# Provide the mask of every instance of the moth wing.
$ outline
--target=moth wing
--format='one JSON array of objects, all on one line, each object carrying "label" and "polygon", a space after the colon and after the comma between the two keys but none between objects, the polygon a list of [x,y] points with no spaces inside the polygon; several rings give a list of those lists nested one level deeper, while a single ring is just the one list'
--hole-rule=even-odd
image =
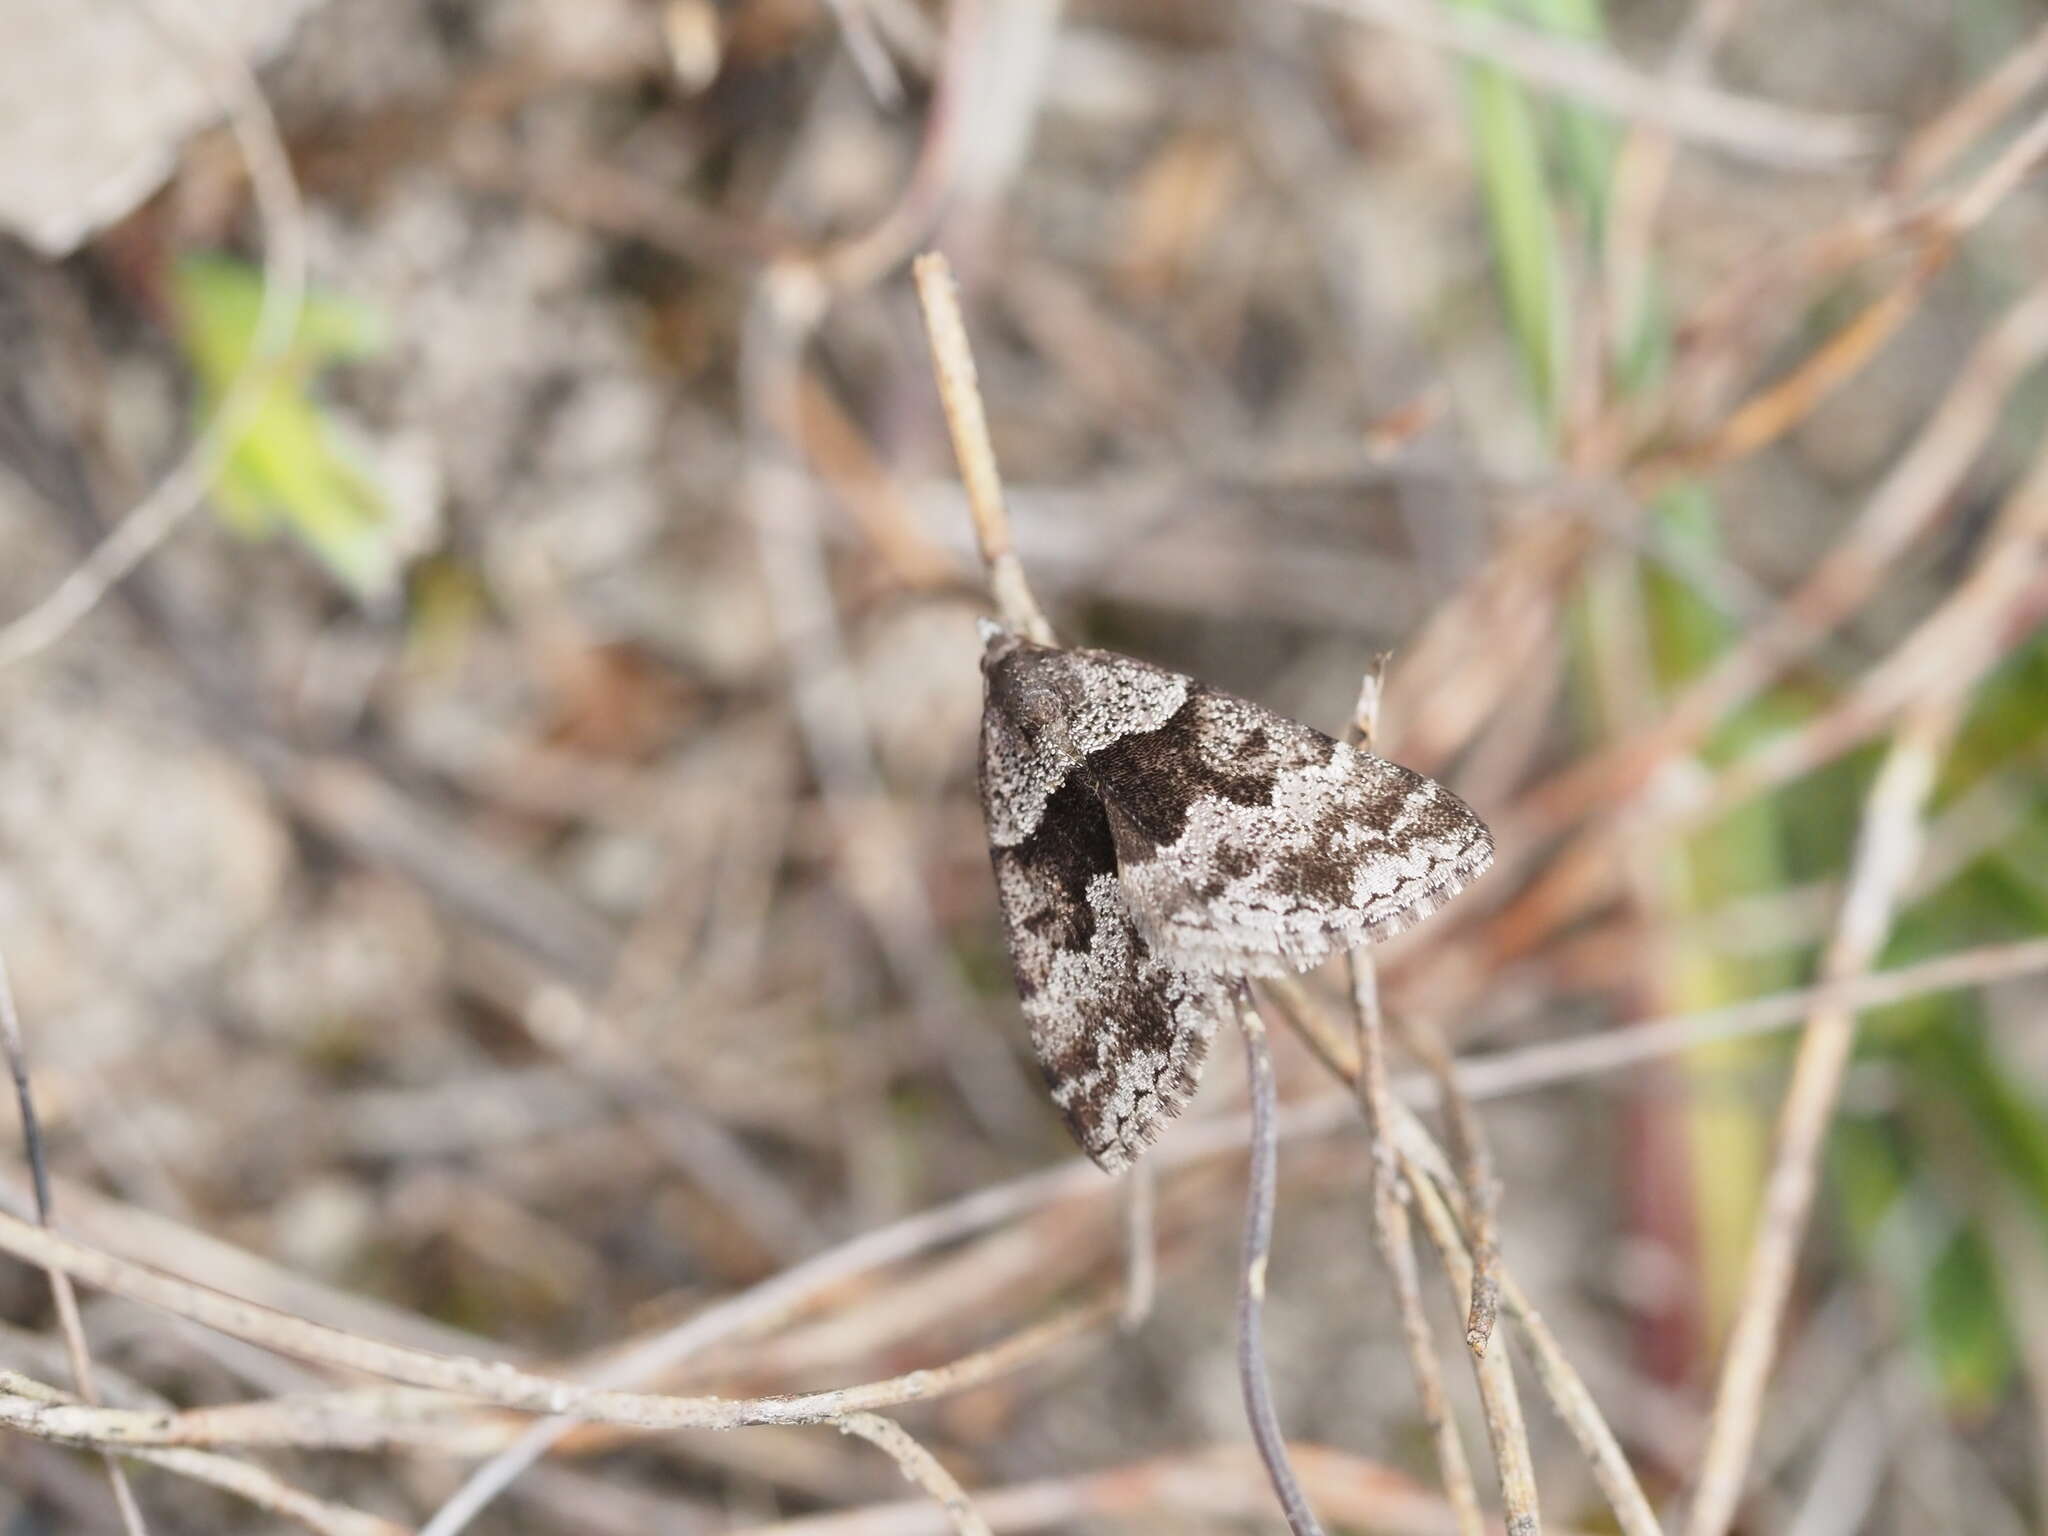
[{"label": "moth wing", "polygon": [[1070,777],[1048,799],[1032,833],[1015,846],[992,848],[998,893],[1022,1005],[1051,1095],[1079,1146],[1105,1171],[1117,1173],[1146,1149],[1192,1096],[1211,1036],[1229,996],[1221,978],[1187,974],[1162,962],[1134,926],[1124,904],[1106,812],[1078,777]]},{"label": "moth wing", "polygon": [[1085,770],[1107,808],[1123,898],[1135,925],[1152,950],[1187,971],[1213,975],[1266,975],[1306,969],[1338,950],[1397,934],[1439,908],[1491,863],[1493,842],[1484,824],[1441,784],[1241,699],[1191,682],[1187,703],[1158,729],[1126,735],[1087,755]]},{"label": "moth wing", "polygon": [[[983,663],[988,693],[982,727],[981,782],[984,810],[991,841],[998,846],[1012,846],[1034,830],[1049,800],[1073,768],[1073,754],[1086,755],[1130,732],[1155,730],[1184,705],[1192,679],[1113,652],[1065,650],[1002,636]],[[1055,699],[1062,740],[1059,749],[1034,747],[1010,711],[1020,709],[1034,692],[1041,712]]]}]

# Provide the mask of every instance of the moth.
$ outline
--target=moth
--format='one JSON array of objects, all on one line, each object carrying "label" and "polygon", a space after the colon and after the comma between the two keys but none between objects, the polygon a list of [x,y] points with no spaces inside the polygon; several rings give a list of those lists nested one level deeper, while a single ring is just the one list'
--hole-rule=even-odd
[{"label": "moth", "polygon": [[1338,951],[1391,936],[1426,918],[1490,865],[1494,847],[1487,826],[1441,784],[1184,675],[1111,651],[1044,647],[984,621],[981,792],[1007,942],[1032,1040],[1053,1099],[1082,1150],[1107,1172],[1118,1172],[1141,1154],[1192,1095],[1210,1038],[1242,978],[1305,970]]}]

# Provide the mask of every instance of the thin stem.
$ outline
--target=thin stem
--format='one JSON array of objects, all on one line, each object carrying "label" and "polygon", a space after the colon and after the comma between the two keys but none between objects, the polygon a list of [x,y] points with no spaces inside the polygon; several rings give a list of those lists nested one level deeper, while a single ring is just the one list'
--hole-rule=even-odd
[{"label": "thin stem", "polygon": [[[45,1147],[31,1089],[24,1036],[4,957],[0,954],[0,1048],[4,1048],[14,1086],[26,1158],[30,1168],[38,1224],[47,1229],[51,1225],[53,1207]],[[84,1402],[95,1405],[99,1400],[87,1341],[74,1285],[68,1275],[54,1268],[46,1270],[77,1393]],[[110,1485],[124,1528],[134,1536],[146,1536],[148,1527],[123,1467],[109,1454],[102,1454]]]},{"label": "thin stem", "polygon": [[[1817,1185],[1820,1153],[1856,1037],[1857,1013],[1838,1001],[1815,1008],[1801,1042],[1779,1121],[1776,1153],[1764,1194],[1763,1210],[1721,1373],[1695,1502],[1686,1529],[1690,1536],[1721,1536],[1733,1522],[1742,1499],[1782,1320]],[[1824,981],[1838,983],[1867,971],[1889,932],[1897,901],[1917,858],[1921,816],[1941,761],[1960,723],[1963,700],[1944,690],[1919,704],[1906,716],[1870,792],[1838,929],[1823,962]]]},{"label": "thin stem", "polygon": [[[1593,1475],[1608,1500],[1623,1536],[1661,1536],[1660,1524],[1618,1440],[1549,1325],[1510,1272],[1502,1268],[1501,1293],[1511,1315],[1520,1324],[1537,1379],[1584,1454]],[[1404,1105],[1395,1106],[1395,1136],[1410,1180],[1434,1179],[1455,1220],[1469,1226],[1469,1214],[1449,1160],[1435,1144],[1421,1120]]]},{"label": "thin stem", "polygon": [[1423,1306],[1420,1275],[1407,1208],[1402,1198],[1400,1157],[1393,1136],[1394,1105],[1375,964],[1368,949],[1361,947],[1350,955],[1359,1065],[1355,1082],[1371,1142],[1371,1196],[1375,1244],[1390,1272],[1422,1415],[1433,1441],[1447,1499],[1455,1514],[1461,1536],[1478,1536],[1484,1529],[1484,1516],[1463,1441],[1448,1409],[1436,1341]]},{"label": "thin stem", "polygon": [[[1437,1345],[1422,1302],[1420,1272],[1403,1192],[1401,1159],[1393,1136],[1395,1108],[1376,964],[1370,946],[1361,946],[1349,952],[1356,1066],[1341,1062],[1335,1051],[1319,1051],[1336,1075],[1352,1079],[1371,1142],[1371,1200],[1374,1242],[1391,1276],[1420,1409],[1434,1446],[1443,1484],[1461,1536],[1480,1536],[1486,1523],[1463,1440],[1448,1409]],[[1389,655],[1382,652],[1364,673],[1347,735],[1352,743],[1370,751],[1377,736]]]},{"label": "thin stem", "polygon": [[[1583,1452],[1625,1536],[1661,1536],[1657,1519],[1616,1437],[1558,1341],[1511,1272],[1502,1267],[1501,1288],[1508,1309],[1522,1323],[1538,1379]],[[1295,1027],[1332,1073],[1353,1086],[1371,1125],[1372,1105],[1381,1105],[1389,1146],[1382,1152],[1375,1134],[1376,1156],[1390,1159],[1419,1204],[1425,1197],[1448,1203],[1455,1220],[1469,1223],[1469,1201],[1448,1159],[1412,1110],[1388,1088],[1376,1093],[1367,1082],[1372,1057],[1348,1058],[1328,1024],[1299,984],[1290,978],[1267,984]],[[1360,984],[1354,972],[1354,1011],[1371,1024],[1379,1015],[1376,981]],[[1408,1097],[1422,1099],[1424,1090],[1440,1086],[1433,1077],[1417,1077],[1406,1085]],[[1462,1272],[1467,1296],[1470,1288],[1469,1262],[1459,1242],[1453,1285]],[[1439,1381],[1432,1345],[1426,1371]],[[1432,1231],[1432,1240],[1448,1253],[1440,1228]],[[2037,962],[2048,965],[2048,944],[2043,944]],[[1360,1046],[1371,1048],[1370,1035]],[[1407,1268],[1413,1273],[1412,1251]]]},{"label": "thin stem", "polygon": [[1322,1528],[1308,1506],[1291,1463],[1274,1407],[1262,1335],[1262,1316],[1277,1187],[1276,1089],[1265,1024],[1242,985],[1238,993],[1238,1017],[1245,1043],[1251,1116],[1250,1161],[1238,1307],[1238,1360],[1243,1396],[1253,1438],[1293,1536],[1323,1536]]},{"label": "thin stem", "polygon": [[913,271],[929,337],[936,379],[994,602],[1007,628],[1045,646],[1055,643],[1053,632],[1030,590],[1012,543],[999,473],[951,269],[942,253],[928,252],[915,259]]},{"label": "thin stem", "polygon": [[895,1460],[906,1478],[926,1491],[948,1515],[957,1536],[993,1536],[989,1524],[973,1507],[964,1490],[931,1452],[894,1421],[869,1412],[855,1412],[834,1420],[841,1432],[862,1438],[884,1450]]},{"label": "thin stem", "polygon": [[1498,1181],[1494,1173],[1490,1148],[1468,1095],[1461,1088],[1452,1056],[1435,1030],[1411,1021],[1407,1033],[1410,1046],[1423,1060],[1436,1081],[1460,1184],[1465,1195],[1473,1277],[1469,1297],[1466,1343],[1475,1355],[1484,1355],[1498,1317],[1502,1268],[1498,1235]]},{"label": "thin stem", "polygon": [[[1539,1536],[1541,1524],[1533,1462],[1509,1351],[1493,1350],[1474,1356],[1474,1369],[1483,1412],[1498,1469],[1507,1536]],[[1452,1291],[1461,1300],[1471,1295],[1474,1267],[1446,1203],[1430,1179],[1412,1176],[1410,1182],[1426,1232],[1439,1250]]]}]

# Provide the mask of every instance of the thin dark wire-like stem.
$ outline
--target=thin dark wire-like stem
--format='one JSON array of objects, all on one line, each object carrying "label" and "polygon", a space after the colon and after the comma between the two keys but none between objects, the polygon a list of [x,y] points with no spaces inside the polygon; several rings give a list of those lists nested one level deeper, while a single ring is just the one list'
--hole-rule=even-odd
[{"label": "thin dark wire-like stem", "polygon": [[40,1224],[49,1225],[52,1198],[40,1122],[34,1104],[27,1067],[25,1042],[4,956],[0,956],[0,1044],[4,1046],[13,1083],[23,1136],[24,1151],[31,1175],[36,1213]]},{"label": "thin dark wire-like stem", "polygon": [[[13,1082],[26,1157],[30,1169],[38,1225],[51,1226],[53,1202],[42,1133],[33,1098],[27,1064],[25,1040],[4,957],[0,955],[0,1048],[4,1048]],[[78,1395],[89,1405],[99,1402],[91,1362],[74,1286],[69,1276],[54,1268],[47,1271],[55,1308]],[[147,1536],[148,1527],[124,1470],[109,1452],[101,1456],[124,1528],[134,1536]]]},{"label": "thin dark wire-like stem", "polygon": [[1237,996],[1238,1019],[1245,1043],[1251,1117],[1250,1162],[1238,1308],[1238,1365],[1251,1433],[1293,1536],[1322,1536],[1324,1531],[1309,1508],[1289,1458],[1272,1399],[1270,1379],[1263,1346],[1262,1317],[1277,1188],[1276,1089],[1265,1024],[1242,985]]}]

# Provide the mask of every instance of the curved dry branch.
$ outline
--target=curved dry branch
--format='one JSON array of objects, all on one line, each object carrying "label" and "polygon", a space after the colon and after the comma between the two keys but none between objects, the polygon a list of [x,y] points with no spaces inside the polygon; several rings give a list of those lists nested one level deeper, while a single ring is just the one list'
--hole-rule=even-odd
[{"label": "curved dry branch", "polygon": [[183,0],[148,0],[144,8],[193,67],[225,113],[248,170],[263,229],[263,293],[250,348],[210,422],[174,468],[47,597],[0,628],[0,668],[22,661],[57,642],[98,605],[108,592],[165,541],[200,504],[220,468],[253,421],[297,330],[305,293],[308,261],[305,219],[297,185],[280,133],[253,73],[243,60],[215,47],[201,23],[183,8]]}]

